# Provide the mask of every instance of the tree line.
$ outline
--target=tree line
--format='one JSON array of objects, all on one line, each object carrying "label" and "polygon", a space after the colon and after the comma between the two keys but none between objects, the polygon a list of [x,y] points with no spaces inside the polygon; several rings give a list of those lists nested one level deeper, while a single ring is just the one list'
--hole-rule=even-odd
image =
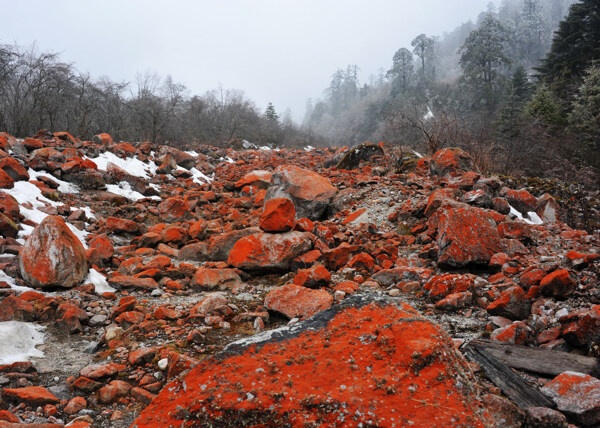
[{"label": "tree line", "polygon": [[280,118],[271,103],[263,113],[241,90],[219,88],[194,96],[186,86],[173,80],[171,76],[162,77],[153,72],[139,73],[134,82],[115,82],[106,77],[94,79],[88,74],[77,70],[74,65],[62,61],[58,53],[40,52],[34,46],[27,48],[15,45],[0,45],[0,129],[18,137],[31,136],[39,130],[66,131],[79,138],[90,140],[96,133],[109,132],[115,140],[130,141],[148,141],[186,146],[201,143],[227,146],[231,141],[246,139],[258,145],[277,145],[300,146],[319,143],[315,136],[310,136],[293,123],[289,114]]},{"label": "tree line", "polygon": [[407,145],[419,150],[432,151],[444,146],[459,146],[469,151],[483,169],[501,173],[549,176],[598,184],[599,179],[600,101],[600,67],[597,62],[600,58],[600,4],[594,0],[504,0],[497,11],[491,4],[475,23],[467,22],[441,37],[420,34],[413,39],[410,46],[400,47],[393,55],[390,67],[362,84],[358,81],[355,65],[336,71],[321,100],[309,101],[303,125],[308,130],[325,136],[334,145],[352,145],[368,140]]}]

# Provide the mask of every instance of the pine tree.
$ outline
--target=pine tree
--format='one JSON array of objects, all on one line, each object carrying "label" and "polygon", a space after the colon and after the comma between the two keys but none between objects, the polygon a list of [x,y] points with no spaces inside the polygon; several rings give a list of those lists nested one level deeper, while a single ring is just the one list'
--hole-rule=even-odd
[{"label": "pine tree", "polygon": [[270,101],[267,106],[263,115],[266,120],[272,123],[278,123],[279,119],[279,115],[277,114],[273,104]]}]

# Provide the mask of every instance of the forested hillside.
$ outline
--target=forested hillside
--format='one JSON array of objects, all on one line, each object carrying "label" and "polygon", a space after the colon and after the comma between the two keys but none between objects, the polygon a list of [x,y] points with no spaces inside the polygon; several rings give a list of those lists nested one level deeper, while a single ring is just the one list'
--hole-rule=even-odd
[{"label": "forested hillside", "polygon": [[410,46],[398,47],[385,71],[371,77],[367,83],[359,83],[357,64],[336,70],[322,99],[308,102],[304,125],[310,134],[323,135],[335,145],[353,145],[368,140],[407,145],[432,153],[443,146],[461,146],[476,158],[480,168],[501,173],[516,173],[597,182],[598,117],[597,97],[599,75],[593,61],[599,58],[598,3],[588,0],[574,3],[570,0],[505,0],[497,11],[492,6],[480,14],[476,23],[468,22],[441,36],[421,34],[414,38]]}]

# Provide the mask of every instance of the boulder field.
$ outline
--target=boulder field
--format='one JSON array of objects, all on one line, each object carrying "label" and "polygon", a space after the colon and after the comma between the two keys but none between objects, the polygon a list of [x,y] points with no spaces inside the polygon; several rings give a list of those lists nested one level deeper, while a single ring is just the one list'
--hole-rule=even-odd
[{"label": "boulder field", "polygon": [[[384,143],[348,148],[238,150],[201,145],[187,151],[146,142],[116,142],[106,133],[83,142],[65,133],[41,132],[25,141],[1,132],[0,169],[0,377],[0,426],[99,427],[291,426],[296,427],[415,426],[472,427],[597,426],[600,422],[600,330],[600,238],[597,230],[575,230],[562,221],[569,202],[532,187],[516,187],[518,180],[482,174],[466,151],[447,147],[427,158]],[[483,342],[537,355],[563,356],[560,371],[523,364],[510,371],[545,400],[545,406],[527,406],[467,352],[468,345]],[[45,337],[37,352],[26,351],[29,338],[3,336],[3,325],[32,324]]]}]

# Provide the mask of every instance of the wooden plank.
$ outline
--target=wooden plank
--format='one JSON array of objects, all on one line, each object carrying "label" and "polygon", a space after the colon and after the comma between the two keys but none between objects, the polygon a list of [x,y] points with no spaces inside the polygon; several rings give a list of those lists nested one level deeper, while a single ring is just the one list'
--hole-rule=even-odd
[{"label": "wooden plank", "polygon": [[531,372],[551,376],[555,376],[566,371],[573,371],[591,375],[595,377],[600,376],[600,359],[573,354],[571,353],[507,344],[500,342],[477,339],[470,342],[469,345],[473,346],[482,347],[492,355],[509,366],[514,368]]},{"label": "wooden plank", "polygon": [[546,407],[551,408],[555,405],[537,390],[529,384],[509,367],[490,354],[485,348],[468,344],[463,346],[462,350],[466,357],[480,366],[482,370],[491,382],[502,390],[502,392],[518,406],[524,410],[531,407]]}]

